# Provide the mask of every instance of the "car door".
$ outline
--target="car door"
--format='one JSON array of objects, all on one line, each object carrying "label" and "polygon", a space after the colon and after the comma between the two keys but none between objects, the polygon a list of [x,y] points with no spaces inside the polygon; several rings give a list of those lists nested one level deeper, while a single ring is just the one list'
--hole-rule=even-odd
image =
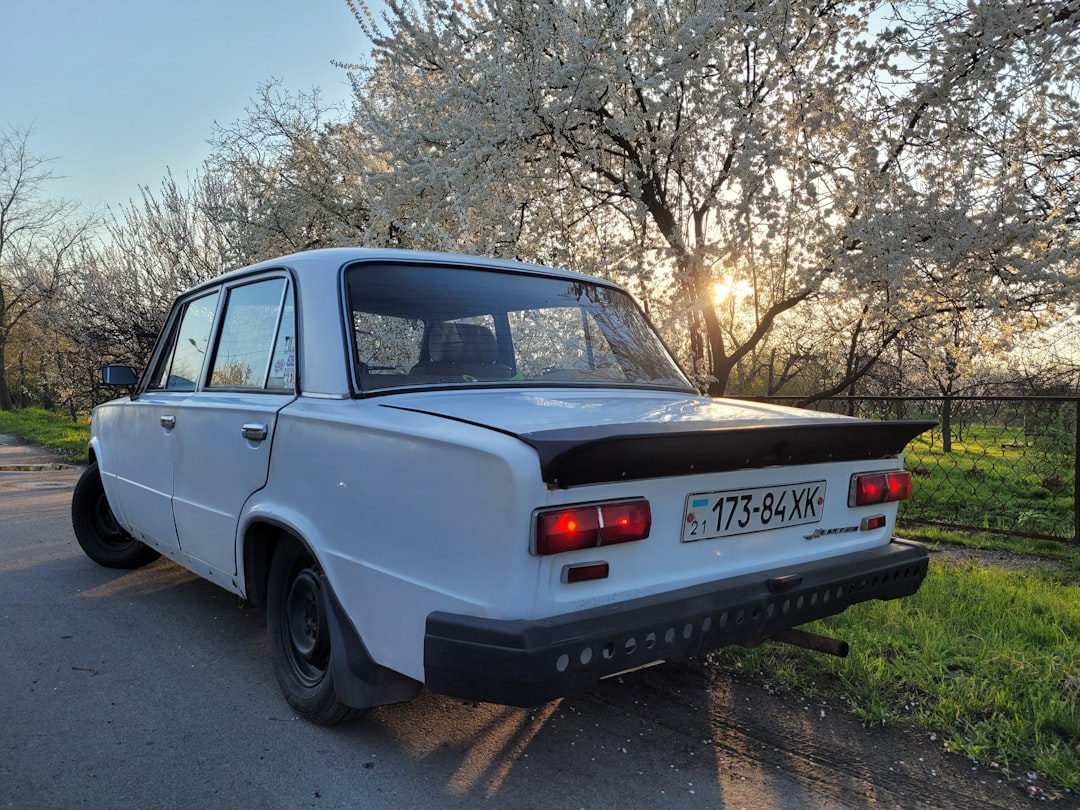
[{"label": "car door", "polygon": [[117,438],[108,444],[115,449],[115,486],[110,495],[115,513],[137,538],[158,546],[176,547],[178,543],[172,508],[176,416],[185,401],[194,395],[204,365],[206,348],[210,341],[220,293],[218,288],[199,294],[176,307],[168,329],[163,332],[148,375],[138,396],[116,408],[103,409],[100,432]]},{"label": "car door", "polygon": [[225,289],[219,328],[206,370],[204,383],[194,394],[178,403],[174,416],[172,512],[181,550],[224,575],[236,574],[235,541],[239,513],[250,495],[265,485],[277,412],[295,398],[296,364],[296,322],[292,283],[284,273],[236,282]]}]

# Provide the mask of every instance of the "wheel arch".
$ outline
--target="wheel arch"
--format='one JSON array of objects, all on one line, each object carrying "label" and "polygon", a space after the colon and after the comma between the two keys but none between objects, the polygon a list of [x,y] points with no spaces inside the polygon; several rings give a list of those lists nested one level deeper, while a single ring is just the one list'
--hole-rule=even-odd
[{"label": "wheel arch", "polygon": [[[409,677],[380,665],[372,659],[362,639],[323,572],[320,577],[322,587],[323,611],[330,624],[332,647],[335,651],[332,660],[333,676],[338,694],[345,703],[358,709],[411,700],[419,694],[422,685]],[[319,560],[308,542],[292,528],[261,518],[245,528],[243,544],[243,562],[245,598],[254,605],[266,607],[271,562],[283,543],[294,543],[302,547],[313,560]]]},{"label": "wheel arch", "polygon": [[100,437],[92,434],[88,442],[87,450],[88,456],[87,465],[98,463],[99,467],[104,454]]},{"label": "wheel arch", "polygon": [[287,527],[269,520],[261,519],[252,522],[245,529],[242,542],[242,565],[244,588],[244,598],[256,607],[264,607],[266,603],[267,587],[271,562],[280,543],[284,541],[296,542],[305,548],[312,557],[317,559],[306,542],[295,532]]}]

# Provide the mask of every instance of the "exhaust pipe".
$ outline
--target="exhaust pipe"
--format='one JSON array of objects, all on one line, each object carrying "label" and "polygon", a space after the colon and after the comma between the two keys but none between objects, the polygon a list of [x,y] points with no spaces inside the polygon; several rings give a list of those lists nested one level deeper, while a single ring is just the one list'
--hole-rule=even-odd
[{"label": "exhaust pipe", "polygon": [[847,642],[793,628],[773,634],[770,638],[775,641],[800,647],[842,658],[848,657],[849,647]]}]

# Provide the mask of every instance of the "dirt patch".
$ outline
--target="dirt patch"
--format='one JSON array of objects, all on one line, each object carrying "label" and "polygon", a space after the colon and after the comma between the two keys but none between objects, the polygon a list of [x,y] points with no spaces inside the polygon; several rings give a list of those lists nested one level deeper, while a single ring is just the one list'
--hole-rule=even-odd
[{"label": "dirt patch", "polygon": [[[716,739],[741,739],[741,752],[756,752],[755,759],[767,768],[780,768],[814,787],[816,793],[844,807],[955,808],[1019,808],[1051,805],[1062,808],[1080,808],[1080,795],[1044,783],[1038,774],[1015,770],[1009,773],[949,751],[939,734],[863,724],[839,697],[807,699],[774,691],[769,685],[751,676],[732,676],[730,672],[705,668],[709,692],[724,691],[734,696],[728,705],[732,715],[714,721],[726,731]],[[930,550],[932,557],[952,566],[995,567],[1017,572],[1072,571],[1068,564],[1039,556],[943,544]],[[693,666],[687,663],[671,675],[686,679]]]}]

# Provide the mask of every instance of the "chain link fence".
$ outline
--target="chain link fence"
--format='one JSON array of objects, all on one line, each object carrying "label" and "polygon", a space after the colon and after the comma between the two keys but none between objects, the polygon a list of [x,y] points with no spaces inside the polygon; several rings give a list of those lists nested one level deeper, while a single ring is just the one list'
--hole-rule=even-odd
[{"label": "chain link fence", "polygon": [[[913,440],[905,451],[905,467],[913,474],[912,498],[900,504],[900,524],[926,524],[962,530],[1080,543],[1080,492],[1078,420],[1080,413],[1080,397],[1003,397],[841,397],[818,401],[803,407],[873,419],[936,419],[938,426]],[[798,404],[794,398],[765,398],[772,403]]]}]

